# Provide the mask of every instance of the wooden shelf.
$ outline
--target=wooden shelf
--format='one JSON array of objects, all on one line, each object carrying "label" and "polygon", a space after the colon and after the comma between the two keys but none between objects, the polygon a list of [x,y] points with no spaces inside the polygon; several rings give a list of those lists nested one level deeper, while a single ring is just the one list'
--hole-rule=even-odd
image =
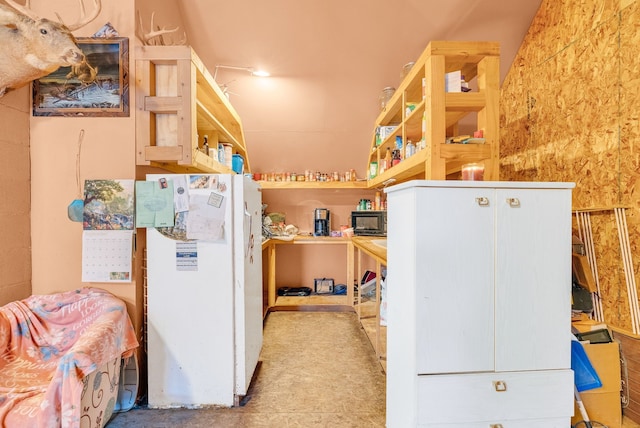
[{"label": "wooden shelf", "polygon": [[269,239],[265,242],[270,245],[279,245],[312,244],[318,245],[329,244],[351,244],[351,239],[344,237],[316,236],[308,235],[296,235],[292,237],[287,237],[282,239],[275,237]]},{"label": "wooden shelf", "polygon": [[352,307],[352,302],[349,301],[346,295],[315,295],[314,294],[307,296],[276,296],[275,307],[290,306],[298,307],[296,306],[316,305],[320,306],[331,305],[342,305]]},{"label": "wooden shelf", "polygon": [[[446,161],[446,166],[445,175],[455,174],[461,170],[461,166],[466,163],[482,161],[491,158],[492,154],[492,148],[490,144],[440,144],[440,157]],[[429,152],[426,150],[422,150],[414,155],[406,159],[398,165],[394,166],[383,173],[368,181],[368,187],[378,187],[390,179],[395,179],[394,184],[413,179],[424,179],[425,169],[425,165],[428,160]]]},{"label": "wooden shelf", "polygon": [[307,181],[278,181],[280,182],[272,181],[259,181],[260,186],[264,189],[367,189],[367,181],[349,181],[343,182],[337,181],[329,182]]},{"label": "wooden shelf", "polygon": [[136,165],[149,165],[180,173],[234,173],[231,169],[200,150],[205,134],[209,139],[209,147],[216,149],[219,143],[231,144],[234,154],[240,154],[244,159],[244,171],[249,172],[250,166],[240,118],[207,69],[190,46],[138,46],[136,50],[136,101],[138,110],[136,114]]},{"label": "wooden shelf", "polygon": [[[204,153],[198,151],[194,153],[193,161],[191,165],[186,165],[173,162],[167,162],[153,161],[149,163],[151,165],[177,173],[225,173],[232,174],[235,172],[226,166],[218,162],[211,157],[204,154]],[[155,147],[149,147],[146,149],[155,149]]]},{"label": "wooden shelf", "polygon": [[[392,167],[368,181],[368,188],[377,187],[391,179],[397,183],[414,179],[442,180],[458,176],[463,163],[482,162],[485,166],[484,180],[499,180],[499,44],[494,42],[460,42],[434,41],[428,45],[376,120],[375,128],[382,126],[396,126],[394,132],[382,141],[376,141],[375,130],[367,162],[367,171],[371,161],[381,163],[388,150],[396,149],[396,136],[402,137],[402,152],[409,139],[418,146],[423,138],[426,147]],[[457,136],[460,121],[468,117],[473,120],[472,114],[476,115],[475,129],[483,131],[486,144],[445,144],[447,137]],[[477,89],[470,92],[445,92],[445,74],[460,70],[467,82],[475,79]],[[405,109],[408,102],[416,106],[411,112]]]}]

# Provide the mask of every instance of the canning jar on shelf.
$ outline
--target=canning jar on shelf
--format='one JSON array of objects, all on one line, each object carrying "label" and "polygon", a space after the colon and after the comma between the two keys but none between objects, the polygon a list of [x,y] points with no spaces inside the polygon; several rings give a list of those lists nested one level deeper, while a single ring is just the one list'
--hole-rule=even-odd
[{"label": "canning jar on shelf", "polygon": [[391,87],[385,87],[382,91],[379,98],[380,100],[380,106],[381,110],[384,110],[388,102],[391,98],[395,92],[395,88]]}]

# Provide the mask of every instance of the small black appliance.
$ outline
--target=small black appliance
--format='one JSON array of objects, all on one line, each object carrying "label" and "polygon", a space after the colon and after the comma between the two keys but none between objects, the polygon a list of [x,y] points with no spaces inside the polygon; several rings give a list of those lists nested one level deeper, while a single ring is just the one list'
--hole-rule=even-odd
[{"label": "small black appliance", "polygon": [[316,208],[314,212],[314,236],[330,236],[330,213],[328,209],[324,208]]},{"label": "small black appliance", "polygon": [[366,236],[386,236],[387,232],[387,212],[382,210],[365,210],[361,211],[352,211],[351,215],[353,231],[355,235]]}]

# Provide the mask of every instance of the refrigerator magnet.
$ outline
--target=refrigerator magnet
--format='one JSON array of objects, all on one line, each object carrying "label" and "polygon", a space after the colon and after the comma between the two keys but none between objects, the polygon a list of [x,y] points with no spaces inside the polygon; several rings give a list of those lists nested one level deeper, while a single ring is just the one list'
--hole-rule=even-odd
[{"label": "refrigerator magnet", "polygon": [[211,192],[209,196],[208,203],[208,204],[218,208],[221,206],[224,198],[225,197],[221,195],[213,192]]}]

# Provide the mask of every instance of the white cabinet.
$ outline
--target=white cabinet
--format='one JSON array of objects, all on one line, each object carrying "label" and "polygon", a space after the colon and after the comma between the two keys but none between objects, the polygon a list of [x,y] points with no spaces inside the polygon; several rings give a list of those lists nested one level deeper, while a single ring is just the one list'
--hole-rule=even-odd
[{"label": "white cabinet", "polygon": [[486,427],[569,426],[573,408],[573,374],[570,368],[571,208],[571,183],[474,182],[456,181],[411,181],[388,189],[388,232],[387,423],[388,428],[417,426]]}]

